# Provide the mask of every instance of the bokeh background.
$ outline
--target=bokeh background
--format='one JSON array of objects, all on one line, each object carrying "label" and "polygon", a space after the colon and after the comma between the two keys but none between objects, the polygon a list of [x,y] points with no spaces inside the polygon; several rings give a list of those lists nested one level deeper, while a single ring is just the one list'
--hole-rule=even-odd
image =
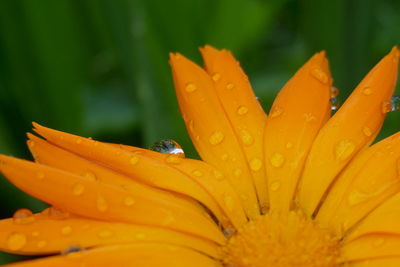
[{"label": "bokeh background", "polygon": [[[77,0],[1,0],[0,5],[0,152],[30,159],[25,143],[25,133],[31,129],[31,121],[65,131],[106,141],[146,147],[161,139],[172,138],[182,145],[188,156],[196,157],[181,120],[174,94],[168,61],[168,52],[178,51],[201,64],[197,48],[206,44],[231,50],[242,63],[264,108],[268,110],[277,92],[298,68],[314,53],[323,49],[327,51],[336,87],[340,89],[339,101],[343,100],[373,65],[395,45],[400,43],[400,1],[347,0],[325,1],[302,0]],[[22,193],[0,176],[0,218],[12,216],[14,210],[24,207],[38,212],[46,205]],[[400,115],[391,111],[380,138],[399,130]],[[0,264],[15,260],[17,257],[2,253],[0,257]]]}]

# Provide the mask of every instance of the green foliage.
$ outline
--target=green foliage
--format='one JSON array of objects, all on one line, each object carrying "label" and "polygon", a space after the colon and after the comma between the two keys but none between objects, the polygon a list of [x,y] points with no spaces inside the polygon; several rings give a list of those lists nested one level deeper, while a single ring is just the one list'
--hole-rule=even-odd
[{"label": "green foliage", "polygon": [[[175,99],[168,61],[168,52],[179,52],[201,64],[197,48],[206,44],[231,50],[241,62],[253,83],[256,92],[266,111],[282,85],[311,54],[325,48],[330,59],[336,86],[340,89],[342,101],[362,77],[393,45],[399,44],[400,28],[400,1],[348,0],[329,1],[295,0],[121,0],[3,0],[0,4],[0,153],[29,158],[25,143],[25,132],[30,131],[32,120],[50,127],[103,140],[146,147],[161,139],[174,139],[183,146],[187,155],[197,157],[195,152],[186,134]],[[0,217],[9,217],[15,209],[23,207],[39,210],[43,205],[15,189],[4,179],[0,179]],[[398,114],[390,114],[381,138],[398,130]],[[10,256],[3,256],[0,263],[10,261]]]}]

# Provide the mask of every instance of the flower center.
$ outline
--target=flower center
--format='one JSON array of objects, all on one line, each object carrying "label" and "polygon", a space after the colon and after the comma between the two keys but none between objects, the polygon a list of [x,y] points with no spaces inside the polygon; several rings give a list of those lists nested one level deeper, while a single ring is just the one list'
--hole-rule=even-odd
[{"label": "flower center", "polygon": [[226,245],[223,249],[225,265],[231,267],[245,267],[249,266],[254,267],[284,267],[294,266],[298,267],[313,266],[320,266],[329,267],[338,266],[337,262],[339,255],[339,243],[338,238],[329,233],[329,231],[320,227],[317,223],[303,215],[300,211],[291,211],[287,216],[281,216],[271,213],[261,216],[257,219],[249,222],[240,229],[229,239]]}]

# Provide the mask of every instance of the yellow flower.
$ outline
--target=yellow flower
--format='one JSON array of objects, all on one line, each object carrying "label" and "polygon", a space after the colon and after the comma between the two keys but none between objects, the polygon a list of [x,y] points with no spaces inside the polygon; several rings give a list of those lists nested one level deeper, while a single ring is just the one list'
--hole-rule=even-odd
[{"label": "yellow flower", "polygon": [[371,145],[383,123],[396,82],[399,51],[395,48],[379,62],[354,91],[340,109],[331,117],[332,80],[324,52],[314,55],[284,87],[275,100],[268,117],[263,111],[238,63],[229,52],[207,46],[201,49],[205,64],[204,70],[180,54],[171,54],[171,62],[178,100],[189,134],[203,161],[185,158],[181,153],[161,153],[135,147],[105,143],[65,133],[34,124],[34,131],[43,138],[28,134],[28,145],[37,163],[0,155],[0,170],[17,187],[53,206],[36,215],[25,209],[18,210],[12,218],[0,221],[0,249],[12,253],[34,255],[55,255],[12,265],[29,267],[64,266],[252,266],[400,266],[400,186],[399,173],[400,133]]}]

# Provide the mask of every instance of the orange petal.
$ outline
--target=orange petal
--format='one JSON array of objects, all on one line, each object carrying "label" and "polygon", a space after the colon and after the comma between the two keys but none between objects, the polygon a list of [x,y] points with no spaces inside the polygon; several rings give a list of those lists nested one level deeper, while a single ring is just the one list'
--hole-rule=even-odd
[{"label": "orange petal", "polygon": [[373,140],[381,127],[386,114],[382,111],[382,105],[391,98],[395,86],[397,75],[399,51],[395,46],[391,52],[378,63],[362,81],[338,111],[325,125],[319,133],[312,147],[306,162],[299,188],[299,204],[308,215],[312,215],[317,207],[322,197],[337,175],[355,155],[359,150],[369,145]]},{"label": "orange petal", "polygon": [[330,113],[330,92],[332,84],[328,63],[324,51],[313,56],[293,77],[282,89],[275,100],[271,110],[265,130],[265,141],[264,143],[267,175],[269,187],[269,191],[271,210],[287,212],[290,208],[298,181],[311,145],[320,129],[329,117]]},{"label": "orange petal", "polygon": [[15,253],[29,255],[29,254],[44,255],[61,253],[70,247],[77,246],[83,248],[87,248],[118,244],[149,242],[157,242],[187,247],[198,251],[215,258],[219,258],[220,254],[216,244],[201,238],[164,228],[141,225],[137,225],[93,220],[73,215],[61,216],[54,212],[54,208],[49,208],[41,213],[17,218],[0,220],[0,250]]},{"label": "orange petal", "polygon": [[[127,177],[127,176],[114,172],[91,161],[86,160],[78,156],[53,145],[31,134],[28,134],[29,139],[28,145],[32,153],[38,162],[47,165],[76,174],[93,178],[109,184],[119,185],[132,184],[134,185],[139,184],[137,189],[131,187],[125,188],[133,191],[138,189],[139,193],[144,186],[147,191],[162,191],[156,188],[145,185]],[[218,219],[222,220],[223,216],[221,210],[215,201],[209,197],[198,200],[212,211]]]},{"label": "orange petal", "polygon": [[103,267],[116,266],[135,267],[139,266],[154,267],[185,267],[189,266],[194,267],[223,267],[218,261],[214,260],[202,254],[187,248],[167,244],[151,243],[134,243],[136,244],[117,245],[91,249],[67,254],[22,262],[14,264],[5,265],[3,266],[18,267],[74,267],[78,266],[93,267]]},{"label": "orange petal", "polygon": [[243,152],[242,144],[240,144],[215,92],[214,83],[207,73],[201,68],[181,55],[175,55],[171,54],[170,61],[172,68],[177,97],[188,131],[196,148],[203,160],[217,168],[226,175],[241,199],[243,207],[250,218],[254,218],[259,216],[259,208],[256,193],[251,176],[248,164]]},{"label": "orange petal", "polygon": [[387,200],[380,206],[373,211],[357,225],[354,228],[349,234],[345,237],[348,242],[357,238],[364,235],[376,233],[391,234],[400,236],[400,192],[395,195]]},{"label": "orange petal", "polygon": [[206,46],[200,50],[206,66],[206,71],[214,78],[218,77],[214,83],[215,87],[214,91],[219,99],[227,118],[233,129],[236,136],[240,140],[242,151],[245,156],[256,189],[259,202],[262,210],[267,210],[268,204],[268,195],[265,172],[263,165],[263,141],[264,125],[267,117],[256,97],[246,76],[236,60],[229,51],[225,50],[220,51],[210,46]]},{"label": "orange petal", "polygon": [[400,191],[400,182],[397,169],[398,161],[398,156],[400,153],[400,133],[391,136],[363,151],[349,165],[338,178],[323,203],[317,215],[316,220],[322,225],[330,228],[338,234],[341,234],[349,229],[388,198],[396,193]]},{"label": "orange petal", "polygon": [[357,239],[343,245],[340,251],[341,257],[346,261],[352,261],[367,260],[379,258],[392,257],[400,257],[400,235],[373,234],[357,238]]},{"label": "orange petal", "polygon": [[134,152],[123,150],[113,145],[108,144],[47,128],[34,123],[35,131],[52,143],[66,150],[74,153],[88,159],[96,161],[122,174],[124,174],[136,180],[152,186],[174,192],[191,197],[203,203],[212,207],[214,200],[198,183],[172,167],[181,163],[182,159],[175,155],[171,155],[162,162],[154,158],[146,157],[140,149]]},{"label": "orange petal", "polygon": [[400,266],[400,257],[390,257],[386,258],[381,258],[364,260],[362,261],[352,262],[345,266],[354,267],[383,267],[381,266],[388,267],[396,267]]},{"label": "orange petal", "polygon": [[[180,164],[173,165],[174,168],[191,177],[203,187],[215,200],[219,205],[230,221],[236,229],[243,225],[247,220],[246,216],[241,206],[240,200],[232,187],[223,174],[210,165],[202,161],[184,158],[186,159],[182,159]],[[163,161],[169,156],[168,154],[158,153],[150,150],[124,145],[116,145],[129,151],[136,151],[140,150],[143,155]]]},{"label": "orange petal", "polygon": [[[79,176],[39,164],[6,156],[0,155],[0,170],[12,183],[22,190],[39,199],[58,207],[83,216],[99,219],[166,227],[204,237],[219,243],[223,243],[225,238],[213,222],[208,218],[194,209],[192,204],[170,194],[150,191],[145,192],[145,188],[130,191],[119,185],[112,185],[99,181],[94,180],[90,177]],[[135,201],[131,206],[126,200],[128,199]]]}]

